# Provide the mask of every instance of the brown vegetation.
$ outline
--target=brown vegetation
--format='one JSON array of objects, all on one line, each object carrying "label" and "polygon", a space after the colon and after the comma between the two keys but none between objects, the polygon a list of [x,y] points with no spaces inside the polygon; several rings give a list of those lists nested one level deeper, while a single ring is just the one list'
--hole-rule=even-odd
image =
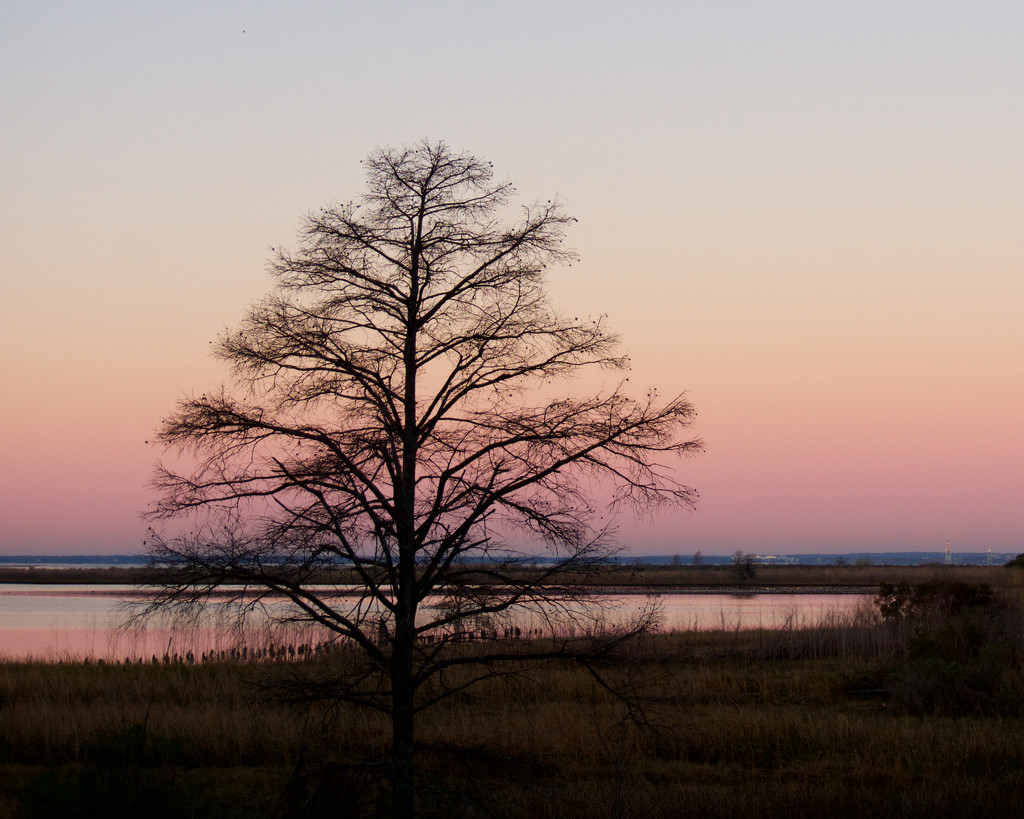
[{"label": "brown vegetation", "polygon": [[[738,586],[769,589],[836,588],[876,589],[881,583],[920,582],[948,578],[953,578],[973,583],[984,582],[996,588],[1018,587],[1024,584],[1024,568],[974,565],[958,566],[931,565],[903,566],[881,565],[862,566],[846,565],[757,565],[754,578],[747,581],[738,580],[734,567],[729,565],[695,566],[632,564],[601,564],[564,577],[565,582],[582,586],[622,588],[635,587],[681,591],[704,588]],[[172,571],[144,566],[127,567],[67,568],[0,568],[0,584],[104,584],[153,585],[175,580]],[[324,571],[314,577],[314,582],[353,586],[360,580],[352,568],[341,567]],[[539,570],[523,567],[517,571],[525,579]],[[490,578],[482,572],[474,581],[482,583],[490,582]]]},{"label": "brown vegetation", "polygon": [[[932,589],[916,598],[949,601],[938,605],[864,610],[846,618],[826,617],[813,628],[663,634],[643,639],[593,668],[557,663],[489,681],[424,713],[418,748],[420,809],[427,815],[506,817],[523,816],[719,817],[748,815],[915,816],[971,816],[982,803],[988,816],[1015,816],[1024,797],[1024,628],[1018,594],[962,595],[962,589]],[[385,718],[347,706],[286,702],[284,682],[319,663],[346,662],[340,652],[298,662],[176,664],[18,663],[0,664],[0,812],[16,816],[295,816],[376,815],[388,792],[385,765],[390,730]]]}]

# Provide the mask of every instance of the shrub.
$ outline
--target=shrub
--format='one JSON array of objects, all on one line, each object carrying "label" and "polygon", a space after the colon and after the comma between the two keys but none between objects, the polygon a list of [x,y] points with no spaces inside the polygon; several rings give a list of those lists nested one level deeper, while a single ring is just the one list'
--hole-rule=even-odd
[{"label": "shrub", "polygon": [[933,580],[914,584],[903,582],[896,584],[882,583],[874,603],[885,620],[920,619],[929,615],[952,615],[967,609],[989,608],[993,601],[992,588],[986,583],[972,583],[956,580]]},{"label": "shrub", "polygon": [[888,689],[897,707],[915,714],[954,715],[990,713],[1017,714],[1024,696],[1024,676],[1021,661],[1024,647],[1017,624],[1021,618],[1007,600],[996,600],[988,584],[942,580],[913,584],[882,584],[874,603],[883,618],[893,624],[903,624],[908,634],[904,661],[890,675]]}]

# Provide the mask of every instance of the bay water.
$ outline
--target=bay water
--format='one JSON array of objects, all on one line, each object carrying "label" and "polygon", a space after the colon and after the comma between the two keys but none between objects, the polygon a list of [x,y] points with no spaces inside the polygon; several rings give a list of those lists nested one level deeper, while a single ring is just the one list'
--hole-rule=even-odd
[{"label": "bay water", "polygon": [[[238,632],[232,629],[231,610],[214,605],[202,620],[189,624],[170,618],[155,618],[144,625],[126,626],[133,605],[144,604],[152,592],[130,585],[9,584],[0,586],[0,656],[10,659],[140,659],[192,652],[197,657],[206,652],[229,651],[238,645]],[[713,629],[797,628],[814,626],[830,615],[849,613],[870,600],[870,595],[853,593],[763,593],[669,593],[661,589],[654,598],[661,611],[661,627],[666,630]],[[605,612],[624,619],[640,611],[650,599],[641,588],[600,593]],[[295,630],[292,638],[305,641],[311,636]]]}]

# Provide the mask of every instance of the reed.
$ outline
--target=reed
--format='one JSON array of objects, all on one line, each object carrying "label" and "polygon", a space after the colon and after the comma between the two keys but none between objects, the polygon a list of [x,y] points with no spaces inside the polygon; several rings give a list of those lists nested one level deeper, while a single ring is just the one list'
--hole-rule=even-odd
[{"label": "reed", "polygon": [[[449,816],[636,817],[795,815],[948,817],[974,814],[982,803],[988,816],[1016,816],[1024,799],[1023,648],[1019,600],[1009,592],[983,611],[942,612],[910,622],[886,620],[875,607],[801,623],[794,617],[783,629],[690,631],[650,635],[593,666],[608,687],[579,665],[550,663],[495,677],[424,712],[419,727],[420,805],[424,813]],[[0,662],[0,813],[13,816],[110,815],[265,817],[374,816],[385,796],[387,725],[382,717],[343,705],[299,706],[280,697],[281,685],[297,670],[327,670],[337,658],[317,656],[281,662],[223,659],[202,663]],[[928,695],[929,679],[915,682],[940,657],[953,700]],[[973,648],[957,641],[969,632]]]}]

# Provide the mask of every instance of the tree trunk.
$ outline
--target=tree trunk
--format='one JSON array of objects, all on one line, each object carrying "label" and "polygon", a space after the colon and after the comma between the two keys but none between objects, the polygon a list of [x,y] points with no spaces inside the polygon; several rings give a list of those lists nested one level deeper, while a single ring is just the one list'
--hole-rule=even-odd
[{"label": "tree trunk", "polygon": [[406,660],[412,658],[405,651],[397,650],[392,660],[391,678],[392,690],[392,819],[412,819],[415,815],[414,769],[414,689],[411,679],[411,664]]},{"label": "tree trunk", "polygon": [[424,219],[421,213],[410,240],[411,251],[409,292],[406,307],[403,359],[404,369],[404,411],[402,435],[402,463],[395,508],[398,559],[395,618],[391,663],[392,711],[392,819],[413,819],[415,812],[414,767],[414,711],[415,689],[412,676],[416,607],[415,595],[416,573],[415,511],[416,497],[416,475],[418,462],[417,395],[417,340],[418,326],[420,233]]}]

